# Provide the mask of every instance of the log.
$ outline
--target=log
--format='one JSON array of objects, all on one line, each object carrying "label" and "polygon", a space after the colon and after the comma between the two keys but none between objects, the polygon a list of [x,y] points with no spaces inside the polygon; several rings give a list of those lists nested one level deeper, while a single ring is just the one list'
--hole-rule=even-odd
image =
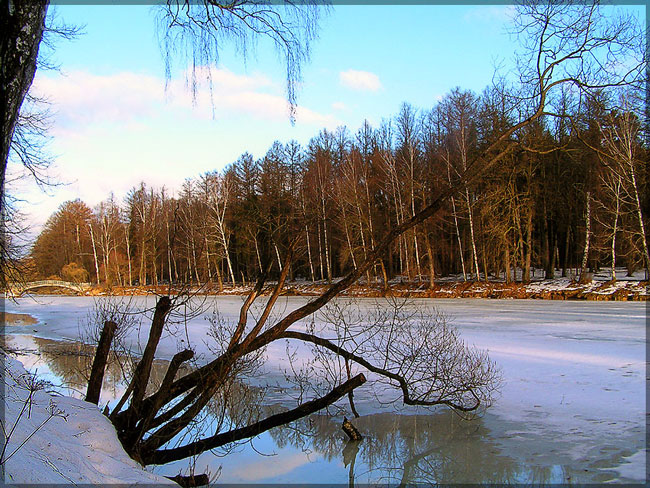
[{"label": "log", "polygon": [[128,411],[137,415],[140,410],[141,403],[145,395],[146,389],[150,376],[155,352],[161,337],[165,323],[167,314],[171,309],[172,303],[169,297],[163,296],[157,301],[147,344],[142,357],[135,370],[133,375],[132,384],[133,397]]}]

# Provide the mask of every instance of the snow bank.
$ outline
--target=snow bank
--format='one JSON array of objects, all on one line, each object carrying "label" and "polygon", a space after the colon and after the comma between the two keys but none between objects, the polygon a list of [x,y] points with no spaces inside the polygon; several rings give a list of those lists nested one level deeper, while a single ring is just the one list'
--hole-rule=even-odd
[{"label": "snow bank", "polygon": [[[4,483],[34,484],[39,483],[108,485],[113,484],[135,485],[148,484],[179,486],[166,478],[147,472],[123,451],[112,424],[94,405],[74,398],[53,395],[42,389],[34,391],[29,403],[30,389],[28,385],[31,378],[20,362],[9,357],[0,351],[0,361],[3,365],[5,425],[8,432],[16,425],[11,435],[5,454],[6,462],[4,476]],[[21,410],[26,407],[21,416]]]}]

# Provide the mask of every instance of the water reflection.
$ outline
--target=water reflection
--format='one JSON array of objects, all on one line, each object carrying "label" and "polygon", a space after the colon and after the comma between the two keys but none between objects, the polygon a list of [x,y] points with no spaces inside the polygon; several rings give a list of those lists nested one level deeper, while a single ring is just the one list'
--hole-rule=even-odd
[{"label": "water reflection", "polygon": [[[62,393],[79,398],[84,398],[96,347],[78,342],[57,341],[26,335],[8,335],[4,337],[5,347],[11,352],[31,371],[38,371],[39,376],[48,381]],[[125,382],[135,365],[135,361],[132,357],[110,353],[108,360],[99,403],[112,405],[124,393],[126,386]],[[151,380],[148,390],[152,390],[161,383],[166,371],[168,362],[160,360],[154,360],[151,376]]]},{"label": "water reflection", "polygon": [[278,446],[283,447],[290,443],[295,447],[308,447],[319,452],[330,462],[341,458],[348,471],[349,483],[384,483],[393,485],[420,484],[485,483],[503,484],[510,483],[525,483],[540,484],[566,481],[570,477],[563,468],[558,469],[552,466],[525,466],[503,453],[501,448],[491,440],[490,432],[481,418],[467,420],[448,410],[436,414],[402,415],[384,413],[369,415],[354,420],[355,424],[366,438],[360,442],[348,442],[340,429],[341,422],[326,416],[313,416],[289,427],[275,429],[270,433]]}]

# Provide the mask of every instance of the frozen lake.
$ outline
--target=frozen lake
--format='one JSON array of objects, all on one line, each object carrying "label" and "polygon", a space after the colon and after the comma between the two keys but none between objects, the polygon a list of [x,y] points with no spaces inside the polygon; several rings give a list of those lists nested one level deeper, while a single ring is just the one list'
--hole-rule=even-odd
[{"label": "frozen lake", "polygon": [[[337,419],[316,416],[296,429],[273,430],[221,459],[209,453],[199,459],[197,472],[207,465],[213,473],[221,466],[219,483],[296,483],[300,482],[365,483],[433,482],[444,483],[512,482],[523,483],[638,483],[646,479],[645,411],[646,302],[594,302],[525,300],[435,299],[414,301],[408,306],[423,307],[432,305],[445,312],[466,342],[486,350],[503,372],[503,383],[496,401],[483,417],[468,421],[442,408],[433,411],[406,409],[397,414],[391,409],[381,408],[370,394],[357,389],[357,407],[362,417],[354,422],[366,437],[357,451],[347,448]],[[62,372],[55,355],[37,354],[47,340],[77,339],[95,299],[87,297],[44,296],[5,302],[6,312],[30,314],[38,319],[37,325],[5,327],[9,345],[35,353],[19,357],[28,368],[60,379]],[[209,323],[202,315],[180,322],[161,341],[158,357],[169,359],[186,339],[197,345],[197,354],[208,358],[207,335]],[[239,297],[209,297],[206,306],[216,307],[222,317],[236,319],[243,299]],[[268,349],[268,373],[280,375],[286,353],[284,341]],[[305,304],[307,298],[291,297],[278,300],[278,314]],[[154,298],[138,297],[139,304],[153,308]],[[155,469],[176,475],[179,465]],[[375,299],[361,299],[361,308],[376,303]],[[137,348],[138,335],[130,337],[132,347]],[[145,325],[140,339],[146,342]]]}]

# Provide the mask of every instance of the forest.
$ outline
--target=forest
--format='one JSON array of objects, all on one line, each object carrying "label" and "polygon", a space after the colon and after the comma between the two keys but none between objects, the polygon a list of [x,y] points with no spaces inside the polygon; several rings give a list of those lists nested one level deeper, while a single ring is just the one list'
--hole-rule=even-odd
[{"label": "forest", "polygon": [[[397,114],[374,128],[367,121],[355,134],[345,127],[321,131],[304,147],[294,141],[274,143],[260,160],[245,153],[224,168],[186,179],[178,195],[140,183],[121,201],[110,195],[93,209],[80,200],[65,202],[48,220],[29,255],[33,276],[125,286],[176,283],[212,284],[221,290],[225,284],[248,283],[265,270],[277,277],[289,248],[296,249],[288,279],[331,280],[356,268],[386,230],[413,216],[444,188],[454,184],[467,165],[521,115],[504,88],[489,87],[480,95],[456,87],[430,110],[417,109],[404,102]],[[568,90],[554,101],[557,117],[542,116],[502,143],[503,157],[480,179],[449,198],[441,214],[404,233],[365,274],[366,283],[386,284],[392,278],[432,284],[436,278],[455,274],[466,281],[494,279],[530,281],[541,269],[547,279],[559,273],[587,280],[588,273],[604,268],[626,267],[629,273],[648,267],[648,250],[644,219],[648,212],[647,171],[648,148],[644,141],[641,111],[633,98],[600,91],[594,97],[573,99]]]}]

